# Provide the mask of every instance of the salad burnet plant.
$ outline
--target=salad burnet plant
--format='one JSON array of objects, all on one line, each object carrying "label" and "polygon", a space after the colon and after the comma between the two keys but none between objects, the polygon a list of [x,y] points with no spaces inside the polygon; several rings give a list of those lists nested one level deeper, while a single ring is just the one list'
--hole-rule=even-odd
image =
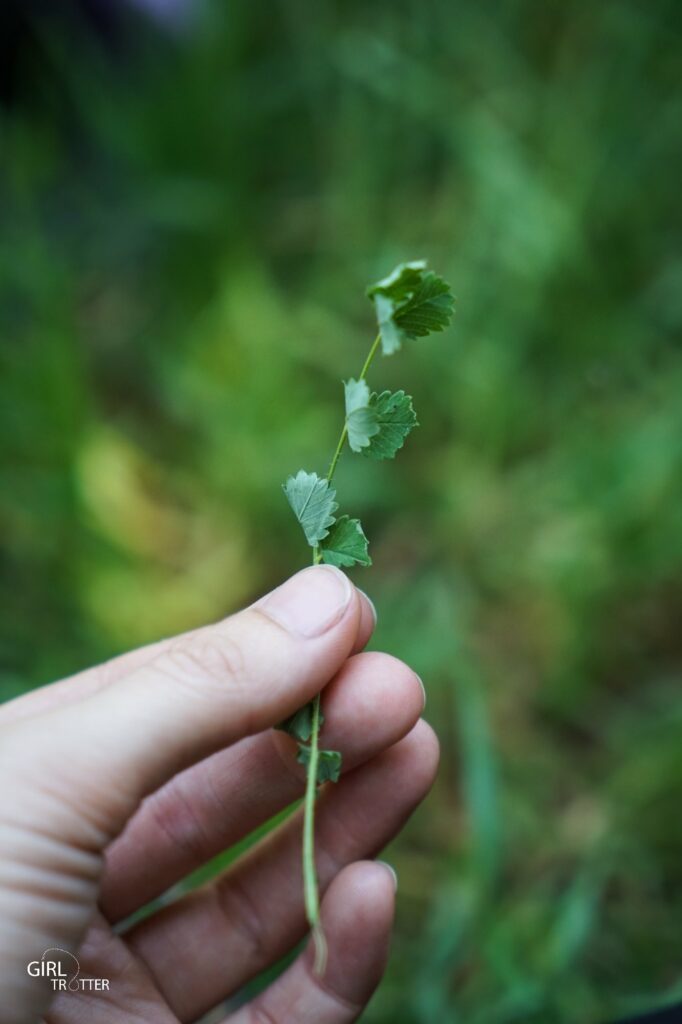
[{"label": "salad burnet plant", "polygon": [[[343,427],[325,477],[302,469],[283,484],[285,494],[311,548],[313,564],[323,563],[338,567],[369,566],[368,541],[359,519],[337,514],[339,506],[332,483],[341,454],[347,444],[352,452],[373,460],[392,459],[403,445],[407,436],[418,423],[411,398],[404,390],[372,392],[367,381],[368,372],[379,349],[385,357],[394,354],[406,340],[424,337],[447,327],[452,317],[454,300],[449,285],[421,260],[399,264],[388,276],[367,288],[367,295],[374,304],[378,330],[358,377],[344,382],[345,416]],[[314,820],[317,789],[321,784],[338,781],[342,762],[341,752],[319,748],[319,733],[324,720],[320,694],[278,726],[298,741],[298,759],[306,768],[303,835],[303,876],[305,909],[315,942],[315,970],[323,974],[326,961],[326,943],[320,924],[318,885],[314,857]]]}]

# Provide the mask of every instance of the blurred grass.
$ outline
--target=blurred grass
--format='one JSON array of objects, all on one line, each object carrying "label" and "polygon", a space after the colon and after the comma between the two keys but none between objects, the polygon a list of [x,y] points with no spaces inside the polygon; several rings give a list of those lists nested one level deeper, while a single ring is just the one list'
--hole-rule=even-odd
[{"label": "blurred grass", "polygon": [[375,383],[410,387],[422,424],[395,465],[341,464],[338,487],[371,536],[375,565],[361,580],[381,608],[376,643],[409,660],[424,677],[444,759],[436,790],[390,853],[401,879],[398,929],[389,973],[366,1021],[589,1022],[682,996],[682,890],[680,634],[682,603],[682,364],[678,348],[682,287],[679,235],[680,14],[676,3],[442,3],[296,3],[267,8],[207,3],[188,31],[163,39],[135,23],[127,46],[109,49],[79,28],[39,18],[17,69],[18,94],[2,115],[0,279],[1,353],[2,696],[8,697],[142,642],[222,616],[305,562],[307,555],[278,487],[288,470],[324,467],[340,423],[340,379],[358,368],[373,329],[363,287],[401,259],[424,256],[453,282],[459,305],[455,329],[376,367]]}]

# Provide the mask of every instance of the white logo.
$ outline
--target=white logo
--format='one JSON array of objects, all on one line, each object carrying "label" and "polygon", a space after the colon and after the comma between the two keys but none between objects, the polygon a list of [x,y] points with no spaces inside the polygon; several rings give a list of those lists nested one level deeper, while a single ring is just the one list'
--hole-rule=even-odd
[{"label": "white logo", "polygon": [[31,976],[45,978],[50,981],[55,992],[102,991],[109,991],[109,979],[101,978],[87,978],[79,977],[80,971],[79,961],[73,953],[59,947],[49,947],[42,955],[41,959],[29,962],[27,966],[27,973]]}]

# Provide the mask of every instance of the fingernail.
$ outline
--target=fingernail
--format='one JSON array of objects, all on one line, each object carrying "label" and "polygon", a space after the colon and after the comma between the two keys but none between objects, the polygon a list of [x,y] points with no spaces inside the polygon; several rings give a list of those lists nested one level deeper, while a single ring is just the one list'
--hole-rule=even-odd
[{"label": "fingernail", "polygon": [[331,628],[341,619],[349,604],[352,593],[352,586],[349,579],[338,569],[327,565],[309,567],[295,575],[255,605],[259,610],[291,633],[307,638],[320,636]]},{"label": "fingernail", "polygon": [[420,685],[422,692],[423,697],[423,701],[422,710],[426,705],[427,697],[425,687],[423,682],[420,676],[415,673],[417,679]]},{"label": "fingernail", "polygon": [[398,879],[396,871],[393,866],[388,863],[384,861],[376,861],[376,863],[380,865],[386,869],[390,874],[392,878],[395,892],[397,891],[398,885]]},{"label": "fingernail", "polygon": [[370,609],[372,613],[374,622],[374,626],[376,626],[378,619],[376,608],[373,601],[371,599],[365,592],[357,588],[359,593],[364,597],[369,605]]}]

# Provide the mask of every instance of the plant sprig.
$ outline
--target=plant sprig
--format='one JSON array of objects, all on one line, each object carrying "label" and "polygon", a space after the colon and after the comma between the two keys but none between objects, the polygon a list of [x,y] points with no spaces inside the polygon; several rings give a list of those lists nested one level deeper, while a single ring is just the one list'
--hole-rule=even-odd
[{"label": "plant sprig", "polygon": [[[357,378],[344,383],[345,421],[325,478],[303,470],[287,479],[282,488],[313,552],[313,564],[323,563],[339,567],[371,564],[367,540],[360,521],[344,514],[337,518],[338,503],[332,483],[340,457],[347,442],[352,451],[374,460],[393,458],[417,423],[411,397],[403,391],[372,393],[365,379],[378,351],[388,356],[399,350],[403,342],[443,330],[451,321],[454,301],[449,285],[420,260],[400,264],[385,278],[367,288],[367,295],[373,301],[379,330]],[[298,761],[306,766],[303,838],[303,871],[305,910],[315,941],[315,970],[322,975],[326,964],[326,942],[320,925],[318,884],[314,858],[314,821],[317,787],[327,781],[336,782],[341,772],[342,758],[340,752],[319,749],[319,735],[324,719],[319,695],[278,726],[298,740]]]}]

